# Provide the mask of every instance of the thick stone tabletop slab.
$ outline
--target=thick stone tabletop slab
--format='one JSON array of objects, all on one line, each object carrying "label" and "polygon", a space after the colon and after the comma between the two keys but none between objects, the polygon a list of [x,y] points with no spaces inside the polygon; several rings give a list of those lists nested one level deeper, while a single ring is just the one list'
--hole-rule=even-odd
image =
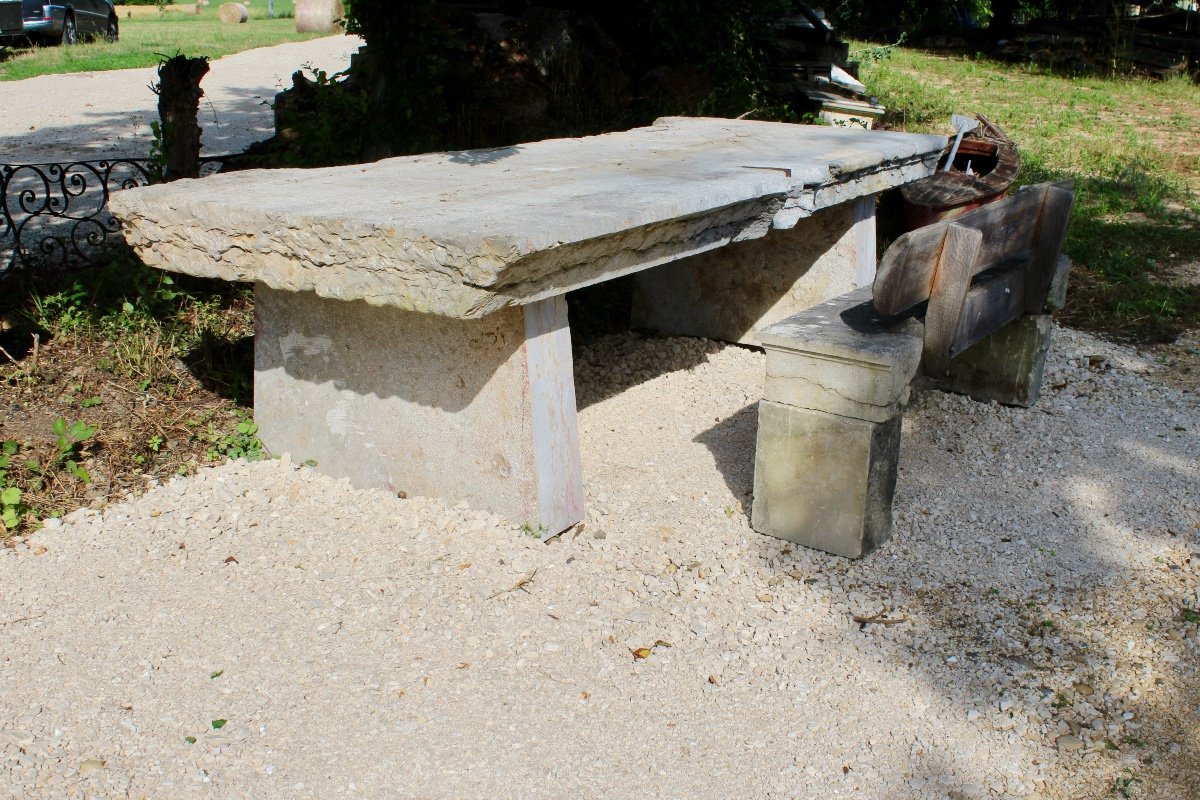
[{"label": "thick stone tabletop slab", "polygon": [[110,199],[110,209],[125,224],[126,238],[148,264],[175,272],[266,284],[272,288],[462,318],[479,318],[506,306],[530,303],[599,281],[765,234],[771,228],[789,228],[814,211],[917,179],[933,170],[943,137],[723,119],[666,118],[649,127],[599,136],[545,141],[494,150],[437,153],[329,169],[246,171],[119,192]]}]

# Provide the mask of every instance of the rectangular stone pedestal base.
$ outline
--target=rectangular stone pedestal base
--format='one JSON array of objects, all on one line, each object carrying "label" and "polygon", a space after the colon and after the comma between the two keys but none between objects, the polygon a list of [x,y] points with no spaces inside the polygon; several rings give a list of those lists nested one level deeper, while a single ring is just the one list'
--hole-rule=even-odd
[{"label": "rectangular stone pedestal base", "polygon": [[318,297],[315,293],[277,291],[260,284],[256,287],[255,414],[263,441],[274,455],[289,452],[295,461],[316,459],[318,471],[350,479],[353,485],[466,502],[476,508],[500,513],[515,523],[526,523],[550,536],[584,517],[570,340],[565,301],[561,295],[523,307],[512,307],[478,320],[462,320]]},{"label": "rectangular stone pedestal base", "polygon": [[772,230],[764,237],[741,242],[644,271],[635,276],[632,319],[633,327],[651,329],[674,335],[693,336],[759,345],[757,330],[873,280],[875,265],[875,197],[867,197],[820,211],[799,221],[792,229]]},{"label": "rectangular stone pedestal base", "polygon": [[897,322],[880,318],[873,310],[870,287],[864,287],[823,303],[758,331],[767,355],[764,399],[760,402],[752,522],[757,531],[842,556],[859,558],[889,539],[892,527],[891,506],[896,481],[903,409],[922,354],[921,326],[913,320]]},{"label": "rectangular stone pedestal base", "polygon": [[895,487],[902,419],[899,415],[880,423],[792,407],[765,400],[760,403],[752,524],[755,530],[844,557],[861,558],[890,538],[892,527],[891,507]]},{"label": "rectangular stone pedestal base", "polygon": [[1040,393],[1046,356],[1051,343],[1051,323],[1049,315],[1026,315],[1018,318],[959,354],[950,362],[948,375],[940,382],[941,388],[984,402],[994,401],[1006,405],[1029,407],[1036,403]]}]

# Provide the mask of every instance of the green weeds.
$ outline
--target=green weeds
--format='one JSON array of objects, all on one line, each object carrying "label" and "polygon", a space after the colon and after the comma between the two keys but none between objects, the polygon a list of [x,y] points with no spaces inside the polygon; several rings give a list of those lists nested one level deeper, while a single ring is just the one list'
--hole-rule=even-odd
[{"label": "green weeds", "polygon": [[541,538],[546,534],[548,530],[544,524],[539,523],[535,526],[531,523],[527,521],[520,526],[521,531],[527,536]]},{"label": "green weeds", "polygon": [[19,452],[19,444],[14,440],[5,440],[0,451],[0,521],[6,530],[14,531],[19,527],[27,509],[22,501],[23,493],[19,487],[9,480],[8,475],[10,465]]},{"label": "green weeds", "polygon": [[209,461],[218,461],[222,459],[233,459],[243,458],[249,461],[262,460],[266,455],[265,448],[261,440],[257,437],[258,425],[248,418],[242,418],[231,431],[222,432],[209,422],[207,429],[207,438],[211,445],[208,450],[207,456]]},{"label": "green weeds", "polygon": [[8,441],[0,469],[0,539],[37,524],[39,520],[88,503],[100,503],[138,489],[145,481],[190,473],[203,463],[224,458],[262,458],[265,452],[248,410],[237,405],[250,399],[252,308],[248,289],[214,281],[175,277],[147,268],[128,253],[118,253],[107,265],[66,278],[25,273],[9,276],[0,295],[0,341],[12,366],[0,363],[0,403],[7,409],[0,422],[0,439]]},{"label": "green weeds", "polygon": [[[101,369],[119,377],[135,379],[141,391],[163,382],[169,385],[177,371],[173,362],[194,351],[250,332],[249,299],[245,289],[221,287],[217,293],[200,281],[190,281],[185,288],[167,273],[146,267],[128,254],[120,254],[104,267],[83,274],[69,285],[61,287],[33,284],[24,288],[29,300],[23,312],[29,324],[52,337],[86,337],[104,344],[96,362]],[[230,307],[241,305],[245,310],[241,315],[227,313]],[[100,403],[99,399],[84,402]]]},{"label": "green weeds", "polygon": [[69,424],[61,416],[54,420],[52,431],[55,437],[56,452],[54,458],[54,465],[64,469],[82,483],[87,484],[91,482],[91,476],[77,461],[81,446],[92,437],[96,430],[96,426],[89,426],[79,420]]},{"label": "green weeds", "polygon": [[61,417],[56,417],[51,427],[52,445],[40,453],[38,448],[24,447],[14,439],[5,440],[0,447],[0,521],[5,532],[9,534],[15,533],[30,523],[52,515],[30,498],[53,496],[53,489],[59,488],[68,477],[85,486],[92,482],[91,474],[80,463],[83,450],[96,432],[96,428],[78,420],[72,423]]},{"label": "green weeds", "polygon": [[1124,798],[1131,798],[1134,784],[1141,781],[1133,770],[1126,768],[1121,776],[1115,779],[1112,790]]}]

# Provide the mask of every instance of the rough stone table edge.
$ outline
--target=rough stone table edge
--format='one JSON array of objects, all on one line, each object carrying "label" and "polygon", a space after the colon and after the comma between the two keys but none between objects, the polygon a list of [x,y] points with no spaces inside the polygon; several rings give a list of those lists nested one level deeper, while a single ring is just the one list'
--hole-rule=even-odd
[{"label": "rough stone table edge", "polygon": [[[319,296],[467,319],[479,318],[510,305],[523,305],[743,240],[763,237],[772,229],[787,229],[819,210],[892,188],[930,174],[938,154],[920,154],[837,176],[835,181],[812,188],[802,187],[794,196],[769,195],[689,216],[670,219],[517,257],[506,266],[505,281],[497,285],[474,284],[450,265],[433,261],[401,237],[377,237],[371,225],[331,217],[319,221],[238,209],[240,222],[227,231],[231,214],[212,203],[150,204],[137,195],[114,194],[109,205],[126,223],[127,239],[149,265],[180,273],[238,281],[255,281],[283,291],[313,291]],[[317,246],[307,259],[296,257],[296,251],[266,236],[249,233],[252,226],[267,230],[298,229]],[[638,246],[637,237],[665,227],[676,227],[651,247]],[[383,244],[356,262],[351,243],[368,239]],[[168,237],[162,233],[172,220],[177,232]]]}]

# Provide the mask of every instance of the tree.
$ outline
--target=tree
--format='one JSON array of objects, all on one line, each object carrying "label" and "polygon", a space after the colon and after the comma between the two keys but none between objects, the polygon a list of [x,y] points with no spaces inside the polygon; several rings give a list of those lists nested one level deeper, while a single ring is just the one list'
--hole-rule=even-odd
[{"label": "tree", "polygon": [[769,75],[756,36],[764,23],[790,8],[790,0],[613,0],[605,5],[571,0],[509,1],[506,16],[477,17],[470,4],[424,0],[349,0],[346,30],[362,35],[368,45],[354,63],[347,83],[367,101],[363,155],[368,158],[433,149],[499,146],[541,137],[588,134],[643,124],[666,113],[742,114],[757,108]]}]

